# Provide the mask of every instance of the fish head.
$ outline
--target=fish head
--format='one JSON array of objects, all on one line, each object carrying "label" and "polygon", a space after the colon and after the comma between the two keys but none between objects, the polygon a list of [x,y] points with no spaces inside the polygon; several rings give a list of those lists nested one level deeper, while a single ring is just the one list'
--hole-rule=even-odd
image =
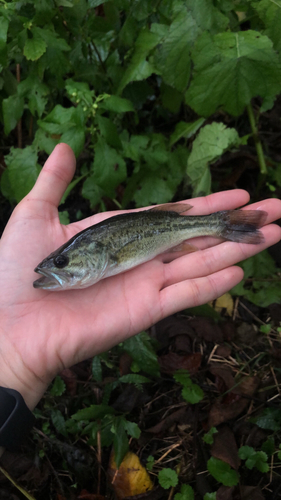
[{"label": "fish head", "polygon": [[78,245],[76,241],[75,244],[68,244],[64,245],[44,259],[35,269],[34,271],[42,275],[40,278],[33,283],[34,288],[59,291],[59,290],[76,289],[84,288],[92,285],[102,279],[106,269],[108,260],[107,253],[102,245],[98,243],[91,243],[90,247],[86,248],[82,245]]}]

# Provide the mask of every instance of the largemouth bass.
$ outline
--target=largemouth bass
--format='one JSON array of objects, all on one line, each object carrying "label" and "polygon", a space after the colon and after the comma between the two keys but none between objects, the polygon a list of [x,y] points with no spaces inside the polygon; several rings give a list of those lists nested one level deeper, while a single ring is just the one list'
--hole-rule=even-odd
[{"label": "largemouth bass", "polygon": [[186,240],[194,237],[211,235],[235,242],[258,244],[263,241],[263,234],[257,229],[264,224],[267,213],[262,211],[245,211],[239,210],[221,211],[205,216],[187,216],[179,215],[190,209],[191,205],[181,204],[168,204],[148,210],[124,214],[111,217],[80,232],[42,261],[34,270],[43,276],[33,283],[33,287],[50,290],[61,290],[83,288],[90,286],[105,278],[121,273],[150,260],[160,254],[178,246]]}]

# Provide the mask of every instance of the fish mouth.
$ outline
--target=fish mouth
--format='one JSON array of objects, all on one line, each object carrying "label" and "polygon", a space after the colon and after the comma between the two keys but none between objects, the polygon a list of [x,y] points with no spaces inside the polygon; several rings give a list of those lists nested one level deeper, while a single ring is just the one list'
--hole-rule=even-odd
[{"label": "fish mouth", "polygon": [[37,267],[34,271],[42,275],[40,278],[33,282],[33,287],[37,289],[41,288],[42,289],[62,289],[65,281],[66,280],[61,278],[58,274],[54,275],[52,272],[41,269]]}]

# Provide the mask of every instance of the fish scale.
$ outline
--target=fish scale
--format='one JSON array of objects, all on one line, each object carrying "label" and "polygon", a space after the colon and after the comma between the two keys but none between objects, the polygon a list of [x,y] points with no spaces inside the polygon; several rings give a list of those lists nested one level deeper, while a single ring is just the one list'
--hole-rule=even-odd
[{"label": "fish scale", "polygon": [[162,253],[177,246],[190,238],[201,236],[216,236],[232,241],[253,244],[260,244],[264,239],[258,228],[262,226],[266,219],[267,213],[262,211],[244,210],[234,210],[217,212],[209,215],[190,216],[180,215],[189,209],[191,205],[179,204],[170,204],[147,210],[123,214],[111,217],[80,232],[47,257],[34,270],[42,276],[33,283],[34,287],[51,290],[64,290],[74,288],[84,288],[92,285],[105,278],[121,273],[150,260]]}]

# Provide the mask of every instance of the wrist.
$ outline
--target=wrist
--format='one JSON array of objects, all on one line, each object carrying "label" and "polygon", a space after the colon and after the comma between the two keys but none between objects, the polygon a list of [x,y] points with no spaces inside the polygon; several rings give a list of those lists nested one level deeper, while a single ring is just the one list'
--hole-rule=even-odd
[{"label": "wrist", "polygon": [[45,383],[39,379],[21,362],[16,364],[13,358],[13,368],[0,360],[0,364],[1,368],[0,373],[0,386],[9,389],[13,389],[19,392],[23,398],[28,408],[32,411],[42,397],[48,386],[48,383]]}]

